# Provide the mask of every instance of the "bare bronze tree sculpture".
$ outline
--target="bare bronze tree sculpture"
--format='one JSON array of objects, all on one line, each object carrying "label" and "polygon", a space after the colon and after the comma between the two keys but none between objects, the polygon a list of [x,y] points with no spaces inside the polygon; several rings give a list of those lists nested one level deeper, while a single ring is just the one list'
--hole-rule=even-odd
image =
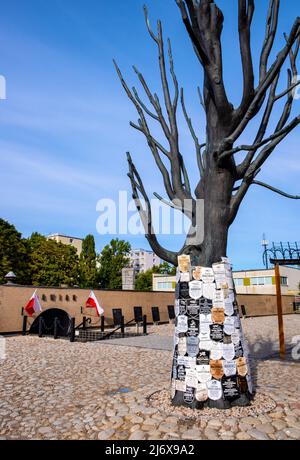
[{"label": "bare bronze tree sculpture", "polygon": [[[243,75],[243,93],[240,104],[237,108],[229,101],[224,83],[221,39],[224,17],[214,0],[175,0],[181,14],[182,19],[204,74],[203,94],[198,88],[200,100],[206,115],[206,139],[202,144],[186,109],[183,89],[180,89],[175,72],[170,40],[168,40],[168,55],[170,76],[167,71],[162,26],[158,20],[157,35],[151,30],[146,7],[144,8],[148,32],[158,48],[160,74],[165,108],[163,109],[157,93],[152,93],[142,73],[133,67],[148,99],[147,105],[134,87],[130,90],[115,62],[116,68],[124,89],[138,112],[138,122],[130,125],[144,135],[162,177],[169,201],[157,196],[167,204],[182,211],[194,223],[197,200],[204,200],[204,240],[190,242],[188,236],[183,247],[177,252],[169,251],[161,246],[153,229],[150,202],[142,180],[128,152],[129,175],[134,198],[145,228],[146,237],[155,253],[168,262],[177,265],[179,255],[189,255],[193,266],[210,267],[223,259],[227,252],[228,231],[236,216],[242,201],[252,185],[262,186],[289,198],[299,199],[299,196],[292,196],[256,179],[263,165],[275,149],[300,122],[300,115],[290,120],[296,87],[299,83],[296,62],[300,45],[300,17],[296,19],[289,34],[284,36],[285,42],[273,62],[269,63],[278,26],[280,0],[269,0],[265,36],[260,55],[260,63],[256,85],[251,44],[251,32],[256,0],[237,0],[239,41]],[[179,134],[177,115],[179,101],[194,143],[199,167],[199,180],[193,195],[183,156],[179,146]],[[236,145],[249,123],[262,112],[259,127],[254,140],[247,145]],[[267,134],[276,103],[284,97],[285,101],[282,112],[272,135]],[[148,117],[160,125],[167,142],[167,147],[158,141],[150,131]],[[279,90],[280,77],[288,62],[286,89]],[[184,393],[179,391],[174,398],[176,404],[183,402]],[[248,400],[244,393],[244,398],[238,398],[237,404],[246,404]],[[213,407],[228,407],[223,400]],[[242,161],[238,164],[236,154],[244,155]],[[187,209],[184,202],[189,199],[193,205]],[[175,88],[171,92],[169,79]],[[180,333],[175,340],[180,340]],[[170,168],[165,167],[168,161]],[[174,359],[178,358],[177,350]]]},{"label": "bare bronze tree sculpture", "polygon": [[[135,88],[129,88],[116,64],[117,71],[127,95],[135,106],[139,116],[138,123],[131,123],[132,127],[143,133],[162,176],[166,192],[171,202],[181,203],[184,212],[183,200],[204,199],[204,217],[205,233],[203,242],[190,246],[185,244],[177,254],[161,247],[153,231],[151,220],[150,202],[140,177],[128,153],[129,172],[134,198],[143,218],[146,236],[152,249],[163,259],[177,265],[178,254],[190,254],[195,263],[209,266],[226,254],[228,231],[236,216],[242,201],[252,184],[264,186],[280,194],[282,192],[255,179],[261,168],[274,150],[300,122],[300,115],[289,121],[294,99],[293,93],[297,84],[297,67],[296,63],[300,42],[300,17],[295,20],[289,35],[285,35],[285,43],[273,63],[269,65],[269,58],[272,51],[278,24],[280,0],[270,0],[267,17],[266,32],[260,58],[259,81],[256,87],[250,43],[252,21],[255,7],[255,0],[237,0],[238,6],[239,37],[243,72],[244,88],[240,107],[234,108],[228,99],[223,79],[221,39],[224,17],[214,0],[176,0],[185,26],[204,73],[203,99],[199,91],[200,98],[206,114],[206,142],[201,144],[186,110],[183,89],[180,90],[175,72],[170,41],[168,39],[168,55],[171,75],[174,87],[174,98],[171,94],[166,67],[165,54],[161,21],[158,21],[157,36],[151,31],[146,7],[145,13],[148,30],[158,49],[160,72],[165,105],[167,113],[166,118],[157,94],[152,93],[143,75],[135,67],[134,69],[149,101],[151,109],[143,102]],[[179,145],[179,132],[177,122],[177,112],[179,99],[195,145],[199,169],[199,181],[193,197],[187,172]],[[261,123],[254,141],[248,145],[234,146],[250,122],[263,108],[263,113]],[[265,137],[274,106],[281,98],[286,98],[286,103],[274,132],[271,136]],[[160,124],[167,141],[166,147],[156,140],[150,131],[147,121],[148,116]],[[286,89],[277,93],[280,75],[286,60],[290,60]],[[245,159],[239,164],[235,163],[235,155],[239,152],[245,152]],[[139,197],[144,198],[148,212],[143,215],[144,210]],[[166,167],[162,157],[166,157],[170,164],[170,172]]]}]

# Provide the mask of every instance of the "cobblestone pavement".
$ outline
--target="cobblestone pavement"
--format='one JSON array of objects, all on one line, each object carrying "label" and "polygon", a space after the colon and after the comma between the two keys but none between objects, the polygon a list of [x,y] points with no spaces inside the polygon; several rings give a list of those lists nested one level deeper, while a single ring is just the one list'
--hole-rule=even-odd
[{"label": "cobblestone pavement", "polygon": [[[158,390],[168,389],[172,357],[170,349],[155,349],[130,346],[118,345],[109,341],[105,343],[71,343],[67,341],[18,336],[6,339],[6,359],[0,362],[0,439],[111,439],[116,440],[175,439],[300,439],[300,360],[293,360],[289,353],[285,362],[277,359],[255,359],[252,363],[254,377],[258,394],[266,394],[276,401],[277,407],[269,413],[256,416],[229,417],[222,411],[216,417],[208,418],[182,415],[166,413],[163,408],[150,407],[146,397]],[[277,332],[276,318],[244,319],[243,326],[250,343],[250,349],[260,357],[276,348]],[[300,315],[285,317],[287,343],[292,344],[292,338],[300,334]],[[150,328],[151,335],[145,339],[150,344],[163,338],[165,342],[172,334],[172,325]],[[300,351],[294,351],[294,357],[300,356]]]}]

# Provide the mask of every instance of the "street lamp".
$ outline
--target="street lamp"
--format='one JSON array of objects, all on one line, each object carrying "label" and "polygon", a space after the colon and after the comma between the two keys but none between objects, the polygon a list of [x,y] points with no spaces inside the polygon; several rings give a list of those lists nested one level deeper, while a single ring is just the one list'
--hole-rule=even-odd
[{"label": "street lamp", "polygon": [[263,259],[264,257],[266,269],[268,269],[268,261],[267,252],[267,248],[269,244],[269,242],[266,238],[266,236],[267,235],[263,234],[263,238],[261,244],[264,249],[264,254]]}]

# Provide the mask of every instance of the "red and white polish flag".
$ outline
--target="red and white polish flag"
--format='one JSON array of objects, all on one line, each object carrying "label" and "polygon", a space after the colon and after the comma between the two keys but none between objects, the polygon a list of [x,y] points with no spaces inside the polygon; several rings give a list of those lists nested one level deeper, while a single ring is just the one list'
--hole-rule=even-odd
[{"label": "red and white polish flag", "polygon": [[28,315],[28,316],[32,317],[34,313],[38,313],[42,311],[42,307],[41,307],[37,293],[37,291],[35,291],[27,304],[24,309],[24,310]]},{"label": "red and white polish flag", "polygon": [[86,302],[86,308],[94,308],[96,311],[97,316],[99,317],[104,314],[104,310],[103,309],[100,305],[93,291],[92,290]]}]

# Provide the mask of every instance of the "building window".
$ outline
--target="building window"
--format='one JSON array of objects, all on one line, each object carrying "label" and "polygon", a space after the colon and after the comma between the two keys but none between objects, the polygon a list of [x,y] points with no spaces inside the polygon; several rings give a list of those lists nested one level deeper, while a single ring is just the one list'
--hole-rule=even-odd
[{"label": "building window", "polygon": [[59,295],[59,301],[63,301],[63,296],[61,295]]},{"label": "building window", "polygon": [[69,295],[66,295],[65,298],[66,301],[68,302],[70,300]]},{"label": "building window", "polygon": [[70,239],[70,243],[72,244],[73,243],[73,239]]},{"label": "building window", "polygon": [[157,285],[158,289],[171,289],[173,288],[172,284],[174,283],[170,282],[158,282]]},{"label": "building window", "polygon": [[73,295],[73,301],[76,302],[77,302],[77,296],[75,295]]},{"label": "building window", "polygon": [[242,278],[235,278],[234,281],[235,286],[243,286],[244,284],[244,279]]},{"label": "building window", "polygon": [[42,296],[42,301],[46,302],[47,301],[47,297],[44,293]]},{"label": "building window", "polygon": [[288,286],[288,278],[286,277],[281,277],[281,285],[284,286]]},{"label": "building window", "polygon": [[56,295],[52,294],[50,296],[50,300],[53,302],[57,301],[56,300]]}]

